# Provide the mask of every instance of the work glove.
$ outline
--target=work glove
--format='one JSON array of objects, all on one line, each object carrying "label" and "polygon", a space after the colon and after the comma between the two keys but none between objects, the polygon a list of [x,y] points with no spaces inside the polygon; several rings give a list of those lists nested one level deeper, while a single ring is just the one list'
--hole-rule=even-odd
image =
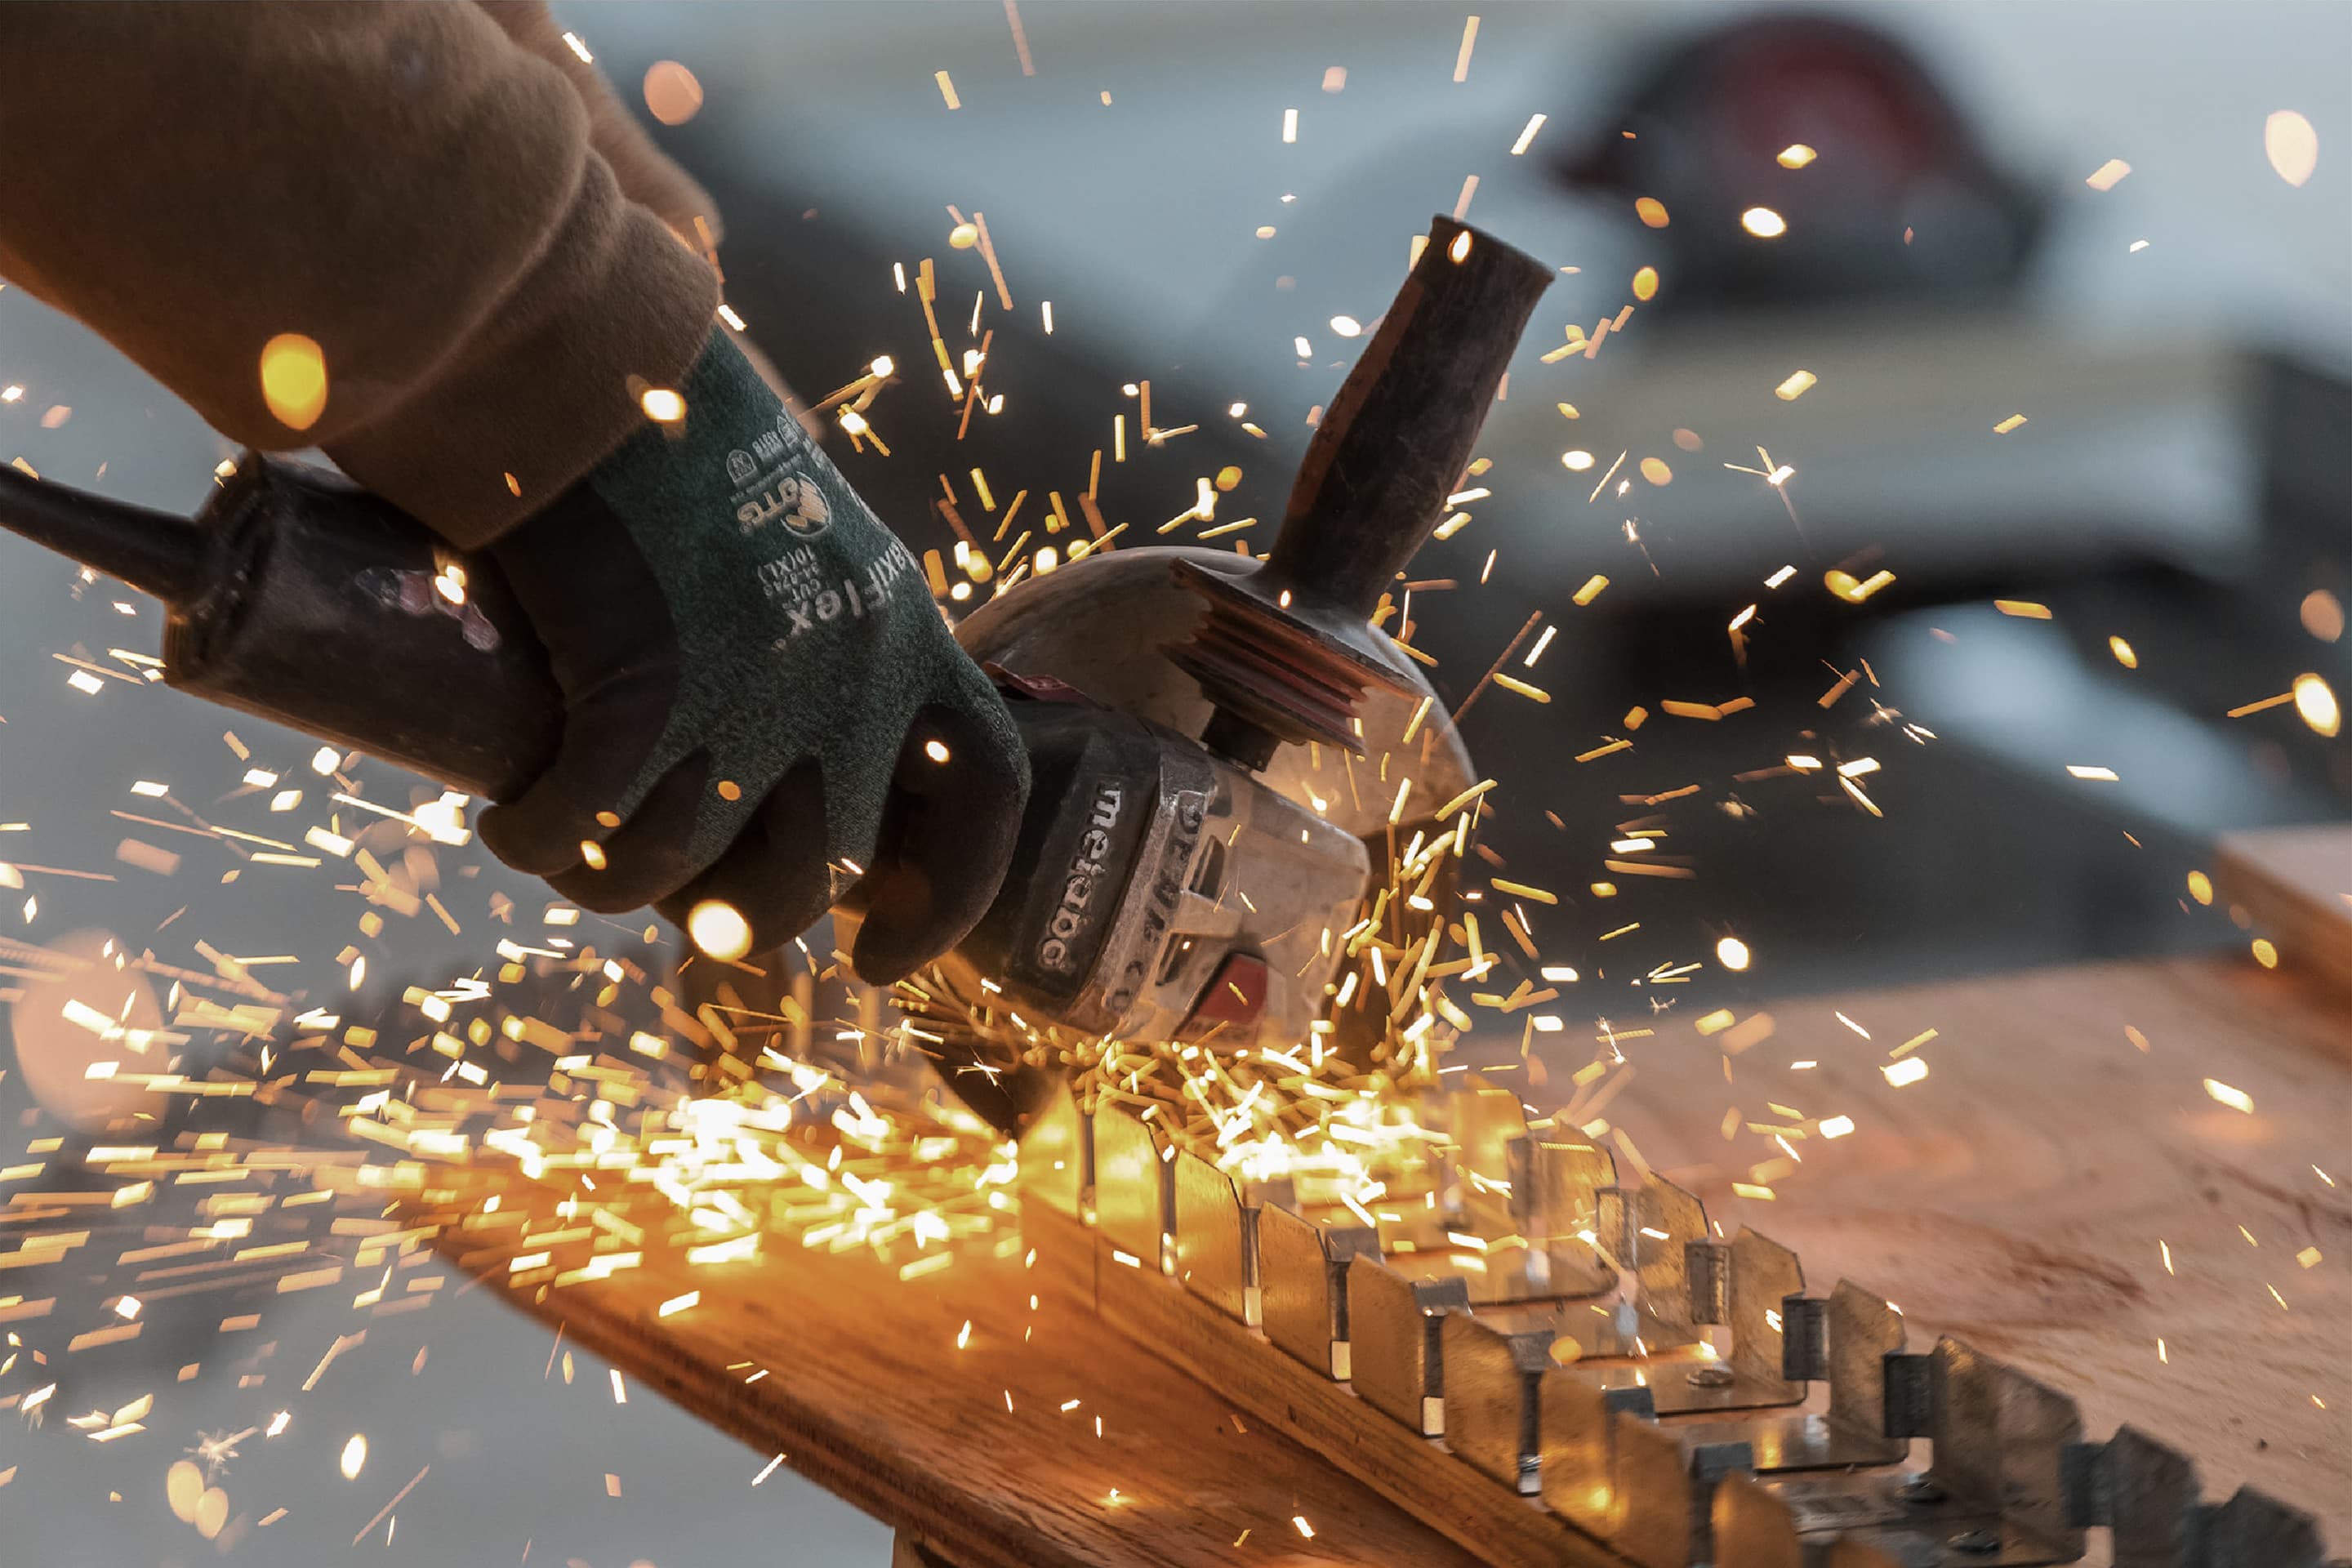
[{"label": "work glove", "polygon": [[760,951],[799,933],[845,896],[865,913],[851,960],[867,982],[890,983],[955,943],[983,913],[1006,872],[1028,784],[1025,756],[1004,703],[945,627],[915,560],[874,516],[723,332],[715,332],[681,387],[646,392],[647,425],[553,503],[493,543],[490,550],[546,649],[567,706],[555,762],[520,795],[484,811],[478,830],[494,855],[591,911],[619,912],[651,904],[721,957]]}]

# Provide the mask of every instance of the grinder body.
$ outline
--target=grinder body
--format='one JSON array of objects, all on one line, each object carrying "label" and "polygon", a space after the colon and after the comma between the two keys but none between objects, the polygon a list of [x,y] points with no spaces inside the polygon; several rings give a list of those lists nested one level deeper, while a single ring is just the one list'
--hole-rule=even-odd
[{"label": "grinder body", "polygon": [[1340,953],[1333,938],[1353,921],[1370,877],[1370,853],[1360,839],[1184,735],[1095,704],[1060,683],[1013,679],[1006,692],[1030,752],[1033,795],[1005,887],[973,931],[941,963],[943,978],[970,998],[986,978],[1023,1014],[1085,1033],[1130,1040],[1213,1039],[1228,1047],[1300,1041],[1320,1011]]}]

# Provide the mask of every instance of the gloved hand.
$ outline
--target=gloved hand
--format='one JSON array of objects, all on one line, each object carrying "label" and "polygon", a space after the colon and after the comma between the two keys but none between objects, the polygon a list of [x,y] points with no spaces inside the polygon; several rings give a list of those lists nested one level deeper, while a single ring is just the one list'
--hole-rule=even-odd
[{"label": "gloved hand", "polygon": [[852,962],[868,982],[891,982],[954,943],[982,915],[1005,873],[1028,784],[1025,756],[1004,704],[946,629],[915,560],[878,521],[722,332],[716,332],[682,385],[683,416],[642,430],[551,505],[490,547],[546,649],[568,705],[558,759],[523,795],[484,811],[478,828],[492,853],[592,911],[620,912],[651,903],[679,924],[704,900],[723,900],[749,921],[751,952],[798,934],[854,887],[866,912]]}]

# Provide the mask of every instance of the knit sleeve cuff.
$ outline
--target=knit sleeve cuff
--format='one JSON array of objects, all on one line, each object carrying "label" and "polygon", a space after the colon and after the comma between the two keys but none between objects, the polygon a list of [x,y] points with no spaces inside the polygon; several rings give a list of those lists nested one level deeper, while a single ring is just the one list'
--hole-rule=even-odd
[{"label": "knit sleeve cuff", "polygon": [[462,549],[479,548],[551,501],[646,423],[643,394],[680,383],[708,340],[719,298],[718,279],[704,260],[686,249],[651,211],[625,200],[602,158],[585,159],[577,195],[532,268],[454,353],[383,414],[327,446],[326,452],[352,479],[409,511]]}]

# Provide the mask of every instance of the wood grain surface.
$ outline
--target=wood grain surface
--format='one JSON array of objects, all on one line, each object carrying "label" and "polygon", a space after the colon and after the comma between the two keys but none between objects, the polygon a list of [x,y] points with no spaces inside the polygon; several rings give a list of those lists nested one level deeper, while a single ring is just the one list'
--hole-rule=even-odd
[{"label": "wood grain surface", "polygon": [[2352,826],[2326,825],[2224,835],[2219,843],[2213,876],[2221,899],[2247,911],[2256,931],[2275,942],[2284,964],[2328,975],[2352,995]]},{"label": "wood grain surface", "polygon": [[[1143,1355],[1079,1306],[1042,1292],[1036,1310],[1027,1305],[1036,1282],[1019,1255],[999,1260],[978,1249],[944,1272],[904,1282],[868,1252],[833,1254],[792,1247],[748,1263],[693,1267],[650,1251],[641,1269],[550,1293],[505,1292],[507,1299],[687,1408],[900,1531],[906,1555],[917,1542],[951,1568],[1188,1568],[1236,1563],[1297,1568],[1378,1563],[1405,1568],[1475,1568],[1475,1560],[1348,1476],[1251,1419],[1161,1359]],[[698,1289],[699,1305],[661,1318],[660,1303]],[[478,1256],[472,1264],[495,1275],[502,1266]]]},{"label": "wood grain surface", "polygon": [[[1906,1310],[1915,1350],[1950,1331],[2076,1397],[2095,1436],[2126,1422],[2196,1458],[2210,1498],[2249,1482],[2317,1514],[2340,1550],[2352,1527],[2352,1005],[2311,976],[2238,961],[2116,963],[1769,1005],[1774,1032],[1731,1060],[1674,1011],[1638,1047],[1641,1072],[1609,1110],[1654,1167],[1700,1192],[1727,1232],[1744,1222],[1799,1251],[1815,1293],[1847,1276]],[[1212,1333],[1171,1285],[1165,1301],[1114,1289],[1108,1311],[1158,1310],[1148,1351],[1022,1259],[973,1254],[944,1272],[904,1283],[870,1256],[791,1249],[752,1263],[692,1268],[649,1253],[645,1268],[590,1285],[510,1299],[764,1454],[774,1455],[960,1568],[1366,1563],[1464,1568],[1479,1559],[1235,1405],[1281,1405],[1297,1368],[1273,1351],[1247,1400],[1224,1399],[1182,1370]],[[1735,1197],[1756,1140],[1735,1157],[1718,1131],[1727,1102],[1767,1118],[1767,1100],[1815,1117],[1853,1116],[1852,1135],[1799,1143],[1804,1163],[1774,1182],[1774,1202]],[[1880,1073],[1889,1048],[1931,1027],[1926,1079],[1898,1089]],[[1374,1436],[1349,1469],[1387,1482],[1395,1457]],[[2208,1078],[2252,1097],[2250,1114],[2209,1095]],[[1486,1560],[1515,1563],[1544,1542],[1489,1545]],[[701,1304],[664,1319],[657,1305],[692,1288]]]}]

